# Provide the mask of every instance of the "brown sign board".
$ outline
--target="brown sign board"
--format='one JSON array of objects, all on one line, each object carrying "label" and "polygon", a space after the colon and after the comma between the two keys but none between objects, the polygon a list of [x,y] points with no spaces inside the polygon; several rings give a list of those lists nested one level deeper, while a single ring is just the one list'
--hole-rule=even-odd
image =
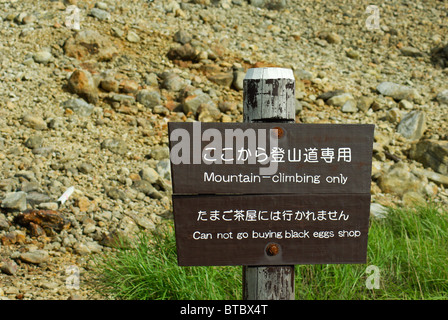
[{"label": "brown sign board", "polygon": [[[337,193],[370,193],[370,185],[372,150],[374,125],[342,124],[338,125],[324,124],[293,124],[255,123],[169,123],[170,145],[171,149],[173,194],[260,194],[283,193],[306,194]],[[234,138],[233,144],[225,139],[232,136],[244,137],[244,141],[257,139],[256,143],[237,144]],[[275,147],[270,140],[275,129],[281,135],[275,142]],[[173,133],[178,141],[172,141]]]},{"label": "brown sign board", "polygon": [[[187,266],[196,265],[281,265],[347,263],[365,263],[366,257],[370,195],[302,195],[286,194],[274,195],[263,195],[201,196],[194,197],[186,196],[177,196],[174,201],[175,225],[179,265]],[[269,245],[273,245],[273,252],[269,251]]]},{"label": "brown sign board", "polygon": [[[169,123],[174,217],[179,266],[206,265],[281,265],[343,263],[365,263],[366,259],[370,197],[371,164],[373,139],[373,125],[282,124],[276,123],[243,123],[233,124],[211,123]],[[226,138],[235,134],[227,129],[240,129],[236,135],[240,138],[242,133],[246,133],[247,144],[238,143],[235,138],[233,146]],[[251,132],[246,129],[254,129],[256,144]],[[250,151],[255,158],[248,158]]]}]

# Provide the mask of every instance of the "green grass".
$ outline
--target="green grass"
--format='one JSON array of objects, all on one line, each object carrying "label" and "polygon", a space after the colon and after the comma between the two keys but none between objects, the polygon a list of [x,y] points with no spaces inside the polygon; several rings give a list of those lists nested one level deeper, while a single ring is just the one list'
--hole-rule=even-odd
[{"label": "green grass", "polygon": [[[448,214],[430,203],[427,207],[418,207],[414,209],[390,209],[387,218],[379,220],[372,219],[370,223],[367,264],[333,265],[299,265],[295,267],[296,299],[338,300],[395,299],[405,300],[428,299],[448,299]],[[201,299],[205,300],[242,299],[242,267],[177,267],[175,237],[171,227],[164,231],[150,235],[142,234],[133,248],[125,247],[117,250],[112,254],[104,255],[98,260],[97,271],[100,276],[98,286],[101,290],[116,299],[130,299],[134,300],[151,299]],[[367,289],[366,280],[372,274],[365,271],[369,265],[376,266],[379,271],[379,289]]]},{"label": "green grass", "polygon": [[207,300],[233,299],[239,295],[240,288],[238,284],[242,275],[236,273],[234,267],[179,267],[177,264],[176,245],[174,233],[171,226],[161,231],[150,234],[141,233],[136,241],[131,241],[136,244],[129,247],[130,240],[121,238],[121,244],[114,253],[105,255],[96,260],[96,270],[98,277],[94,284],[102,293],[116,299],[139,300]]}]

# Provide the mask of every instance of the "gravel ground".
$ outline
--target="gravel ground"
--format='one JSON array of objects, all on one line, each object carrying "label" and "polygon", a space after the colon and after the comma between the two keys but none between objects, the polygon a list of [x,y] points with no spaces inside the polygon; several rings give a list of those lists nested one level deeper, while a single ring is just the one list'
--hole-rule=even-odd
[{"label": "gravel ground", "polygon": [[[270,66],[292,68],[296,77],[297,123],[372,123],[376,125],[372,177],[372,200],[378,205],[409,205],[412,201],[448,203],[448,38],[448,3],[444,1],[388,1],[369,11],[370,1],[252,0],[59,1],[0,0],[0,287],[0,299],[108,299],[89,287],[89,278],[93,276],[91,255],[109,251],[114,234],[132,234],[140,229],[151,230],[164,220],[172,218],[167,127],[169,121],[198,121],[242,122],[242,80],[248,68]],[[64,204],[56,201],[71,186],[76,189]],[[20,218],[31,210],[36,220]],[[378,26],[374,25],[375,11],[379,15]],[[79,289],[74,280],[80,274]]]}]

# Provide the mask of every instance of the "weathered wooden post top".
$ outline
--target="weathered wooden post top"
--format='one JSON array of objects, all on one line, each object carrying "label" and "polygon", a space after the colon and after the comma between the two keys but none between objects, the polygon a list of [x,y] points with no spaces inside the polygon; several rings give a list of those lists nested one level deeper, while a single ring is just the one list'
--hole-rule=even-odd
[{"label": "weathered wooden post top", "polygon": [[366,263],[373,136],[374,125],[348,124],[295,124],[295,82],[292,70],[281,68],[257,68],[248,70],[244,82],[244,123],[169,123],[170,153],[173,190],[173,205],[178,261],[180,266],[207,265],[243,265],[243,299],[294,299],[294,264]]},{"label": "weathered wooden post top", "polygon": [[254,68],[247,71],[243,84],[243,94],[244,122],[295,122],[295,81],[293,73],[291,69],[279,68]]}]

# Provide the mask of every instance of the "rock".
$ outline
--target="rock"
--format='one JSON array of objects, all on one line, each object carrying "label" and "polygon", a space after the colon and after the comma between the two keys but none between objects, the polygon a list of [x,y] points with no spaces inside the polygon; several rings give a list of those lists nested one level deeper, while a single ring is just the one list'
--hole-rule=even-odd
[{"label": "rock", "polygon": [[91,115],[92,114],[94,109],[94,105],[90,104],[84,100],[74,98],[76,99],[70,99],[62,103],[61,106],[67,109],[71,110],[78,115],[86,117]]},{"label": "rock", "polygon": [[169,148],[167,147],[159,146],[155,146],[155,147],[151,149],[151,153],[150,154],[151,158],[157,160],[168,159],[169,157]]},{"label": "rock", "polygon": [[107,92],[118,92],[119,90],[119,81],[113,78],[105,78],[107,79],[102,79],[100,82],[99,87]]},{"label": "rock", "polygon": [[433,64],[439,67],[444,68],[448,67],[448,43],[447,45],[443,45],[437,46],[431,50],[431,60]]},{"label": "rock", "polygon": [[33,236],[37,236],[46,234],[51,236],[55,231],[58,232],[69,229],[72,223],[60,213],[56,211],[50,210],[31,210],[22,213],[16,216],[14,220],[15,223],[26,228],[30,231]]},{"label": "rock", "polygon": [[[113,102],[117,102],[122,105],[129,106],[134,105],[135,103],[135,99],[133,96],[124,94],[110,94],[108,98],[109,99]],[[144,100],[142,97],[142,101]],[[149,101],[149,100],[145,102],[145,103]]]},{"label": "rock", "polygon": [[444,104],[448,104],[448,90],[445,90],[441,92],[436,96],[436,99],[439,103]]},{"label": "rock", "polygon": [[101,21],[110,20],[111,18],[111,14],[108,12],[104,10],[97,8],[92,8],[89,13],[89,15],[94,17]]},{"label": "rock", "polygon": [[186,44],[178,46],[171,48],[167,54],[167,57],[171,60],[195,61],[196,61],[197,58],[199,53],[190,43],[186,43]]},{"label": "rock", "polygon": [[165,179],[170,180],[171,180],[171,167],[170,160],[168,159],[163,159],[159,161],[158,162],[156,166],[156,170],[159,175],[160,176]]},{"label": "rock", "polygon": [[221,72],[223,73],[219,73],[208,76],[208,79],[213,82],[221,86],[228,88],[232,85],[233,81],[234,78],[233,73],[227,72]]},{"label": "rock", "polygon": [[406,138],[410,140],[417,140],[421,138],[423,134],[426,129],[426,119],[424,111],[412,111],[407,113],[400,122],[397,128],[397,132]]},{"label": "rock", "polygon": [[94,59],[98,61],[111,61],[118,53],[120,47],[98,32],[94,30],[87,29],[76,33],[74,37],[70,37],[64,44],[64,51],[67,56],[75,58],[79,60]]},{"label": "rock", "polygon": [[152,108],[162,103],[160,95],[157,91],[144,89],[138,92],[136,96],[136,100],[140,103],[146,107],[151,109]]},{"label": "rock", "polygon": [[141,192],[150,197],[157,199],[161,199],[163,197],[162,196],[159,192],[149,181],[144,180],[140,180],[138,181],[134,181],[133,186],[133,188]]},{"label": "rock", "polygon": [[133,218],[137,225],[147,230],[154,230],[156,226],[155,225],[153,221],[147,217],[143,216],[138,216],[134,215]]},{"label": "rock", "polygon": [[341,107],[349,100],[354,100],[353,96],[349,93],[344,93],[342,94],[333,96],[326,101],[327,104],[332,106]]},{"label": "rock", "polygon": [[42,203],[51,201],[51,199],[47,194],[35,191],[29,191],[31,192],[27,192],[27,203],[34,207],[36,205]]},{"label": "rock", "polygon": [[40,52],[36,52],[33,56],[34,61],[38,63],[45,64],[46,64],[53,60],[53,56],[52,56],[51,52],[47,51],[38,51]]},{"label": "rock", "polygon": [[142,169],[139,174],[140,174],[142,180],[145,180],[152,184],[156,183],[156,181],[160,178],[158,173],[155,169],[148,167],[146,167]]},{"label": "rock", "polygon": [[115,200],[121,200],[123,201],[127,199],[127,196],[125,192],[124,191],[117,188],[111,188],[106,191],[108,192],[106,192],[109,197]]},{"label": "rock", "polygon": [[31,135],[25,142],[25,146],[30,149],[34,149],[39,148],[42,146],[43,141],[43,137],[40,135]]},{"label": "rock", "polygon": [[435,171],[439,173],[444,175],[448,175],[448,141],[442,141],[427,139],[423,139],[411,145],[409,157],[421,163],[426,167],[430,167]]},{"label": "rock", "polygon": [[287,5],[287,1],[285,0],[250,0],[249,2],[252,6],[260,8],[265,8],[271,10],[280,10],[286,7]]},{"label": "rock", "polygon": [[27,114],[23,116],[22,120],[25,125],[31,128],[38,130],[43,130],[47,129],[47,123],[40,117],[36,115],[32,114]]},{"label": "rock", "polygon": [[422,52],[419,50],[413,47],[406,46],[401,48],[400,47],[400,51],[402,55],[407,56],[414,57],[418,57],[423,56]]},{"label": "rock", "polygon": [[27,203],[26,199],[27,195],[26,192],[20,191],[19,192],[15,192],[7,193],[1,203],[1,208],[13,211],[25,211],[27,208]]},{"label": "rock", "polygon": [[398,103],[399,108],[408,110],[412,110],[413,109],[413,105],[412,102],[408,101],[404,99],[402,100]]},{"label": "rock", "polygon": [[376,88],[378,92],[385,96],[391,97],[395,100],[399,101],[405,99],[410,101],[414,101],[420,99],[419,93],[414,89],[407,86],[402,85],[391,82],[382,82]]},{"label": "rock", "polygon": [[5,234],[5,235],[0,238],[3,245],[7,246],[8,245],[17,244],[21,244],[25,242],[25,240],[26,236],[24,232],[18,230],[14,230]]},{"label": "rock", "polygon": [[27,263],[36,264],[40,264],[45,262],[49,260],[49,255],[47,251],[43,250],[35,250],[20,254],[20,258],[23,262]]},{"label": "rock", "polygon": [[217,122],[221,117],[221,113],[219,109],[213,105],[205,104],[201,104],[198,109],[197,111],[198,115],[198,121],[205,122]]},{"label": "rock", "polygon": [[233,79],[232,84],[233,88],[239,91],[242,91],[243,89],[243,84],[246,73],[245,72],[240,70],[237,70],[233,72]]},{"label": "rock", "polygon": [[9,228],[9,223],[7,219],[2,215],[0,215],[0,230],[8,230]]},{"label": "rock", "polygon": [[343,105],[341,109],[342,112],[347,113],[353,113],[358,111],[356,110],[358,110],[356,101],[353,99],[348,99]]},{"label": "rock", "polygon": [[392,108],[386,112],[386,120],[392,123],[398,123],[401,121],[402,115],[401,111],[397,108]]},{"label": "rock", "polygon": [[114,153],[122,155],[127,153],[128,149],[126,142],[120,139],[108,138],[101,143],[101,149],[106,149]]},{"label": "rock", "polygon": [[367,112],[372,104],[375,98],[371,97],[362,96],[358,99],[357,103],[357,107],[360,111],[365,112]]},{"label": "rock", "polygon": [[175,73],[171,72],[165,72],[161,75],[162,81],[162,88],[166,89],[170,91],[178,92],[182,90],[185,86],[185,84],[183,80],[180,76]]},{"label": "rock", "polygon": [[4,259],[2,262],[2,264],[0,270],[4,273],[8,275],[14,275],[16,274],[19,267],[15,261],[8,259]]},{"label": "rock", "polygon": [[237,105],[235,102],[225,101],[221,101],[218,103],[218,107],[221,112],[225,113],[229,112],[230,113],[235,113],[237,110]]},{"label": "rock", "polygon": [[413,191],[408,191],[403,194],[402,199],[403,205],[406,207],[410,207],[421,206],[426,204],[426,200],[420,193]]},{"label": "rock", "polygon": [[370,215],[374,217],[374,218],[381,219],[386,218],[388,211],[386,207],[380,204],[376,203],[371,203],[370,208]]},{"label": "rock", "polygon": [[120,82],[120,91],[126,94],[133,93],[137,92],[139,88],[139,84],[136,80],[130,79],[125,79]]},{"label": "rock", "polygon": [[201,89],[191,88],[192,87],[184,89],[183,96],[181,101],[184,113],[187,114],[191,112],[196,116],[198,108],[202,104],[209,104],[214,105],[214,104],[210,96],[202,91]]},{"label": "rock", "polygon": [[329,32],[331,33],[326,34],[325,39],[328,43],[333,44],[338,44],[342,42],[341,37],[337,34],[333,32]]},{"label": "rock", "polygon": [[357,59],[361,56],[360,55],[359,51],[355,50],[351,48],[349,48],[351,49],[347,51],[346,54],[349,58],[353,59]]},{"label": "rock", "polygon": [[428,178],[428,180],[435,182],[436,184],[443,185],[447,187],[448,187],[448,175],[445,175],[441,174],[425,169],[414,169],[411,171],[417,175],[422,175]]},{"label": "rock", "polygon": [[78,169],[81,173],[88,174],[92,172],[93,172],[94,168],[92,164],[86,162],[82,162],[78,167]]},{"label": "rock", "polygon": [[74,244],[73,248],[76,253],[82,256],[87,255],[91,253],[91,251],[86,244],[78,242]]},{"label": "rock", "polygon": [[96,104],[98,101],[98,91],[94,80],[92,76],[89,71],[80,69],[76,69],[71,75],[68,81],[68,90],[72,93],[74,93],[85,99],[90,103]]},{"label": "rock", "polygon": [[327,91],[323,93],[318,95],[317,98],[317,99],[321,99],[325,101],[326,101],[331,98],[335,96],[337,96],[345,94],[345,91],[343,90],[337,89],[339,90],[335,90]]},{"label": "rock", "polygon": [[190,42],[192,39],[192,38],[191,34],[184,30],[179,30],[174,34],[173,39],[174,41],[183,45]]},{"label": "rock", "polygon": [[135,43],[140,42],[141,39],[140,38],[138,34],[132,31],[129,31],[126,37],[126,40],[132,43]]},{"label": "rock", "polygon": [[38,208],[42,210],[51,210],[55,211],[59,209],[59,204],[56,202],[43,202],[38,205]]},{"label": "rock", "polygon": [[390,167],[387,171],[382,173],[378,178],[377,183],[381,190],[385,193],[390,193],[395,194],[401,196],[405,193],[410,191],[414,191],[420,193],[424,193],[424,187],[427,183],[427,181],[423,180],[419,177],[413,174],[408,166],[402,162],[398,162]]}]

